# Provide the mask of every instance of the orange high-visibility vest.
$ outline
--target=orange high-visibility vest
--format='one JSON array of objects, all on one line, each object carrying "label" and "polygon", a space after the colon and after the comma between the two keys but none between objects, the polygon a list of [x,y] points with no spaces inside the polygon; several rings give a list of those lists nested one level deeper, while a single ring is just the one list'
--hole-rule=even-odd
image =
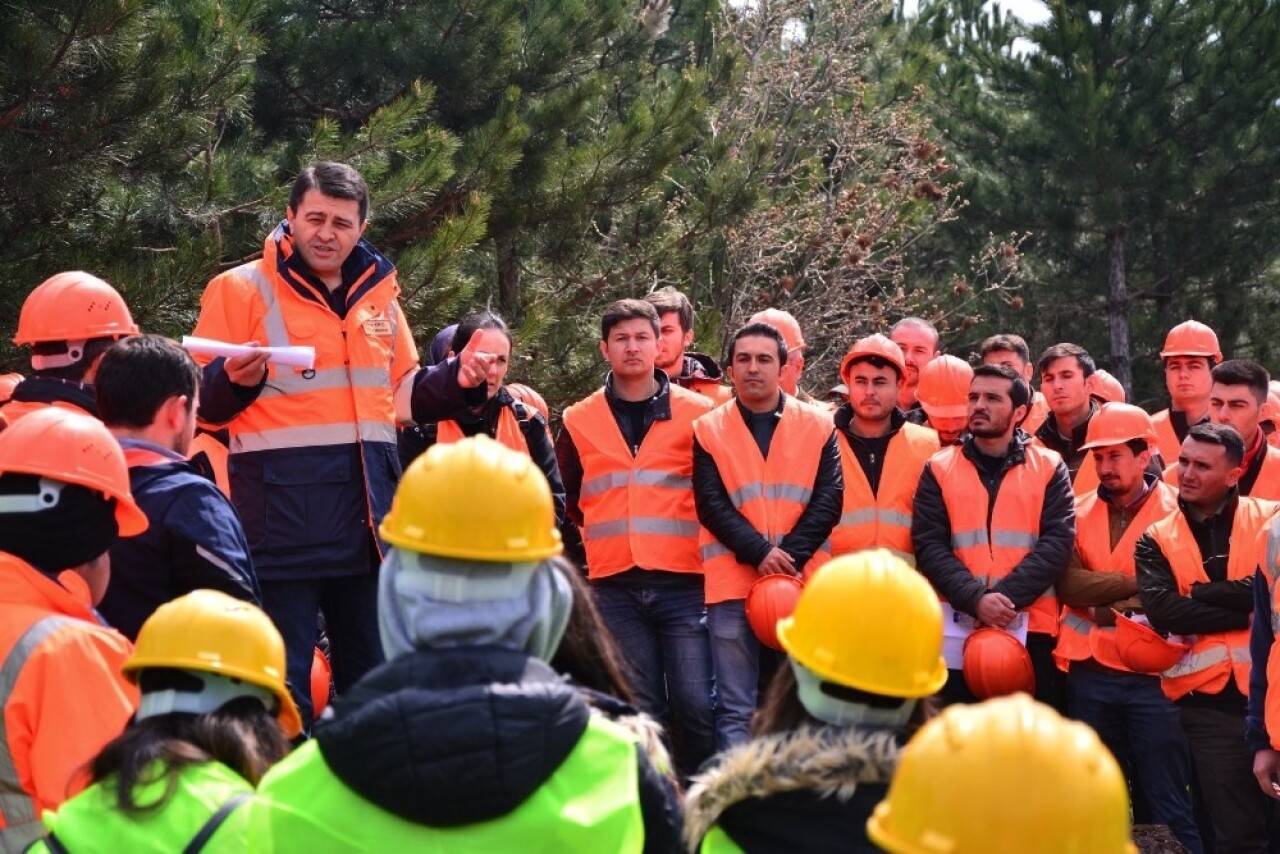
[{"label": "orange high-visibility vest", "polygon": [[213,472],[215,483],[223,494],[230,499],[230,486],[228,472],[228,463],[229,449],[215,437],[207,433],[201,432],[194,436],[189,448],[188,458],[193,457],[201,452],[209,462]]},{"label": "orange high-visibility vest", "polygon": [[1157,447],[1165,464],[1176,464],[1180,452],[1181,442],[1178,438],[1173,426],[1169,409],[1164,409],[1152,415],[1152,421],[1157,439]]},{"label": "orange high-visibility vest", "polygon": [[1280,751],[1280,644],[1275,643],[1275,638],[1280,632],[1280,584],[1276,583],[1280,575],[1280,526],[1269,526],[1264,564],[1264,577],[1270,587],[1271,603],[1271,630],[1273,638],[1266,666],[1267,684],[1264,712],[1265,728],[1272,747]]},{"label": "orange high-visibility vest", "polygon": [[[1162,689],[1168,698],[1176,700],[1192,691],[1215,693],[1222,691],[1233,674],[1239,691],[1247,697],[1251,661],[1249,648],[1250,628],[1197,635],[1191,647],[1175,665],[1161,674]],[[1280,508],[1280,504],[1241,496],[1234,515],[1228,555],[1227,580],[1233,581],[1252,577],[1256,568],[1265,564],[1265,535],[1272,518]],[[1190,596],[1192,583],[1206,583],[1210,581],[1203,568],[1203,556],[1180,508],[1152,524],[1148,531],[1173,569],[1180,596]]]},{"label": "orange high-visibility vest", "polygon": [[[809,503],[824,447],[835,429],[828,413],[786,397],[766,460],[734,400],[723,404],[693,424],[697,441],[713,459],[731,501],[753,527],[775,546],[792,530]],[[752,584],[760,577],[756,568],[739,562],[734,554],[703,526],[698,539],[705,577],[707,604],[745,599]],[[821,565],[830,556],[817,552],[803,569],[807,574]]]},{"label": "orange high-visibility vest", "polygon": [[733,391],[732,387],[714,379],[699,377],[695,377],[686,381],[687,385],[681,386],[689,390],[704,396],[711,400],[713,404],[718,405],[733,399]]},{"label": "orange high-visibility vest", "polygon": [[[1132,577],[1136,574],[1134,550],[1137,541],[1151,524],[1177,510],[1177,491],[1164,483],[1158,482],[1136,515],[1130,522],[1113,549],[1111,545],[1109,507],[1095,492],[1076,498],[1076,550],[1085,568],[1091,571],[1119,573]],[[1088,609],[1064,607],[1054,657],[1061,670],[1069,670],[1070,662],[1092,660],[1112,669],[1128,671],[1115,649],[1115,627],[1101,627],[1094,622]]]},{"label": "orange high-visibility vest", "polygon": [[[529,456],[529,450],[526,440],[511,406],[502,406],[499,412],[496,436],[496,440],[508,448]],[[437,443],[444,444],[460,441],[465,435],[455,420],[446,420],[437,423]]]},{"label": "orange high-visibility vest", "polygon": [[[945,448],[931,458],[929,464],[941,490],[952,528],[951,544],[955,554],[971,573],[989,586],[1008,575],[1033,548],[1038,538],[1041,512],[1046,490],[1061,460],[1059,455],[1032,442],[1024,446],[1025,462],[1010,467],[1001,481],[992,509],[988,492],[975,465],[964,456],[961,445]],[[1028,607],[1029,631],[1056,636],[1059,611],[1054,589],[1051,585]]]},{"label": "orange high-visibility vest", "polygon": [[698,525],[692,489],[693,421],[713,407],[705,397],[673,385],[669,387],[671,419],[654,421],[634,457],[630,451],[602,389],[568,408],[562,418],[578,452],[584,472],[578,504],[584,519],[582,532],[590,579],[609,576],[634,568],[696,573],[702,569],[698,554]]},{"label": "orange high-visibility vest", "polygon": [[836,555],[878,547],[890,549],[914,565],[911,530],[914,493],[926,461],[940,449],[937,432],[907,421],[888,442],[877,494],[873,494],[869,482],[847,436],[838,434],[844,484],[842,514],[829,539],[829,552]]},{"label": "orange high-visibility vest", "polygon": [[1040,392],[1034,392],[1029,407],[1028,415],[1020,426],[1022,430],[1033,436],[1038,429],[1043,425],[1050,411],[1045,396]]}]

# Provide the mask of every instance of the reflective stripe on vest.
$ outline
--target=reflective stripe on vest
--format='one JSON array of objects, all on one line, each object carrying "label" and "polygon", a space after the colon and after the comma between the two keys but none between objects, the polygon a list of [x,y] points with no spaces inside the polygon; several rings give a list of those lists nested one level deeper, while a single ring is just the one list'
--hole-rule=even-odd
[{"label": "reflective stripe on vest", "polygon": [[847,435],[837,430],[844,485],[841,518],[823,550],[836,555],[882,546],[905,556],[913,563],[911,535],[912,507],[915,491],[927,460],[940,449],[937,434],[930,429],[906,422],[890,439],[886,448],[877,491],[873,494],[867,477]]},{"label": "reflective stripe on vest", "polygon": [[[1192,691],[1218,692],[1233,676],[1239,691],[1247,697],[1250,665],[1249,648],[1250,628],[1200,634],[1180,661],[1161,675],[1161,685],[1166,695],[1175,700]],[[1252,577],[1254,571],[1265,559],[1263,531],[1280,508],[1280,504],[1241,496],[1237,502],[1228,549],[1227,580],[1234,581]],[[1183,513],[1180,509],[1152,524],[1147,531],[1171,566],[1181,596],[1190,596],[1192,585],[1211,581],[1204,570],[1203,556]]]},{"label": "reflective stripe on vest", "polygon": [[[974,463],[964,456],[962,445],[945,448],[930,459],[929,465],[939,486],[952,528],[951,546],[956,556],[974,576],[998,582],[1010,573],[1036,544],[1046,490],[1061,462],[1059,455],[1031,442],[1023,447],[1023,461],[1008,468],[1000,481],[992,508],[990,494]],[[1028,608],[1030,631],[1055,636],[1058,631],[1059,609],[1051,584]]]},{"label": "reflective stripe on vest", "polygon": [[230,449],[232,453],[238,453],[298,447],[352,444],[365,441],[393,443],[397,440],[394,426],[381,422],[362,421],[357,424],[346,423],[282,428],[255,433],[240,433],[231,437]]},{"label": "reflective stripe on vest", "polygon": [[[809,504],[823,451],[834,430],[828,414],[787,397],[770,444],[769,458],[764,457],[736,402],[725,403],[694,423],[694,432],[700,446],[710,455],[731,502],[760,535],[776,546],[792,530]],[[737,557],[704,527],[699,536],[699,547],[706,579],[706,602],[711,603],[744,599],[758,575],[756,568],[738,562]],[[819,553],[803,569],[811,572],[829,556]]]},{"label": "reflective stripe on vest", "polygon": [[[0,740],[0,812],[4,826],[0,830],[0,850],[21,852],[46,831],[37,814],[33,798],[22,788],[6,732]],[[6,709],[21,674],[30,656],[44,640],[65,626],[78,622],[73,618],[57,615],[50,615],[37,620],[14,644],[0,667],[0,700]]]},{"label": "reflective stripe on vest", "polygon": [[671,419],[654,421],[633,457],[602,389],[567,409],[562,420],[582,463],[583,478],[578,500],[583,519],[582,531],[589,577],[595,579],[637,568],[694,573],[702,572],[697,549],[698,526],[692,488],[693,421],[713,407],[708,398],[672,385],[669,389]]}]

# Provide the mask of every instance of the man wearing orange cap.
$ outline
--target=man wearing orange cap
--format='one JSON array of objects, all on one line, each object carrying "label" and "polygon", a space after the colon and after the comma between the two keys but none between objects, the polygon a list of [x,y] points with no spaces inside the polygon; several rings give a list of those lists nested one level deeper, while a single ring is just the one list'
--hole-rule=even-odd
[{"label": "man wearing orange cap", "polygon": [[841,459],[844,487],[842,515],[829,540],[833,556],[878,547],[888,548],[914,564],[911,540],[912,499],[926,460],[940,448],[937,435],[927,428],[908,422],[895,403],[906,372],[899,347],[886,337],[878,334],[858,340],[842,360],[840,376],[848,388],[848,400],[835,411],[834,420]]},{"label": "man wearing orange cap", "polygon": [[723,403],[733,395],[731,387],[723,383],[723,371],[712,357],[688,350],[694,340],[694,309],[687,296],[675,288],[667,286],[647,294],[644,299],[658,311],[660,323],[659,350],[656,365],[667,373],[670,380],[677,385],[708,397],[715,403]]},{"label": "man wearing orange cap", "polygon": [[901,319],[890,329],[889,338],[901,348],[906,372],[906,376],[899,393],[898,406],[913,423],[923,424],[926,418],[916,398],[916,394],[920,373],[924,366],[940,354],[940,336],[935,326],[924,318],[911,316]]},{"label": "man wearing orange cap", "polygon": [[1260,423],[1269,388],[1269,374],[1260,364],[1247,360],[1228,360],[1214,367],[1211,373],[1213,383],[1210,394],[1210,417],[1213,422],[1231,426],[1240,434],[1246,448],[1238,488],[1241,495],[1270,500],[1280,500],[1280,450],[1268,444]]},{"label": "man wearing orange cap", "polygon": [[[1005,333],[989,337],[980,345],[979,354],[982,364],[1003,364],[1017,371],[1030,386],[1035,373],[1035,366],[1030,359],[1030,350],[1026,340],[1017,334]],[[1032,399],[1027,417],[1019,427],[1032,436],[1043,422],[1049,411],[1048,406],[1043,394],[1033,390]]]},{"label": "man wearing orange cap", "polygon": [[50,405],[97,415],[92,384],[96,367],[103,353],[119,338],[139,334],[125,301],[110,284],[86,272],[71,271],[56,274],[38,285],[23,303],[13,343],[31,347],[32,376],[16,384],[7,403],[0,407],[0,430],[27,414]]},{"label": "man wearing orange cap", "polygon": [[134,710],[138,694],[120,672],[133,647],[122,635],[103,626],[92,609],[105,593],[111,571],[107,552],[118,536],[133,536],[147,529],[147,519],[132,498],[123,452],[106,428],[93,417],[56,407],[47,407],[20,420],[0,435],[0,658],[4,661],[0,692],[4,713],[0,742],[0,851],[21,851],[46,832],[40,820],[42,810],[56,807],[89,783],[86,765],[105,744],[121,732]]},{"label": "man wearing orange cap", "polygon": [[1091,725],[1120,762],[1135,789],[1141,791],[1153,823],[1168,825],[1189,852],[1203,851],[1189,799],[1190,762],[1187,743],[1174,707],[1161,690],[1159,676],[1132,672],[1116,649],[1114,611],[1140,610],[1133,547],[1150,524],[1176,511],[1177,491],[1148,470],[1155,433],[1149,415],[1137,407],[1121,403],[1106,405],[1089,422],[1083,450],[1090,454],[1101,484],[1095,490],[1075,498],[1076,536],[1072,562],[1057,584],[1057,594],[1064,607],[1054,658],[1066,675],[1068,715]]},{"label": "man wearing orange cap", "polygon": [[1091,397],[1100,404],[1116,402],[1121,403],[1127,402],[1127,396],[1124,388],[1116,378],[1104,369],[1098,368],[1090,378],[1089,391]]},{"label": "man wearing orange cap", "polygon": [[786,345],[788,356],[787,362],[783,367],[780,379],[780,387],[783,392],[805,403],[814,404],[822,408],[827,408],[799,386],[805,363],[804,352],[806,345],[801,328],[795,317],[788,312],[773,308],[768,308],[754,315],[749,319],[748,324],[763,323],[773,327],[780,332]]},{"label": "man wearing orange cap", "polygon": [[1170,330],[1160,353],[1171,403],[1170,407],[1153,415],[1157,438],[1158,449],[1165,463],[1169,464],[1177,460],[1179,449],[1191,425],[1209,421],[1209,395],[1212,384],[1211,369],[1223,359],[1216,333],[1206,325],[1189,319]]},{"label": "man wearing orange cap", "polygon": [[957,445],[961,443],[967,423],[968,395],[973,375],[973,369],[967,362],[954,356],[944,355],[932,360],[922,368],[916,394],[918,403],[926,416],[926,426],[935,431],[941,446]]},{"label": "man wearing orange cap", "polygon": [[1252,772],[1254,758],[1242,736],[1242,719],[1246,718],[1250,671],[1250,624],[1255,605],[1253,589],[1256,570],[1265,563],[1266,534],[1280,504],[1237,494],[1245,447],[1238,433],[1226,424],[1192,425],[1178,455],[1179,496],[1176,510],[1151,525],[1135,546],[1134,557],[1142,606],[1153,630],[1187,637],[1191,646],[1174,666],[1160,673],[1163,692],[1176,703],[1190,747],[1199,792],[1206,807],[1209,826],[1201,825],[1201,837],[1211,837],[1216,851],[1263,851],[1269,848],[1270,817],[1276,805],[1260,792]]},{"label": "man wearing orange cap", "polygon": [[1087,495],[1096,489],[1098,480],[1092,459],[1083,448],[1088,423],[1099,409],[1089,392],[1089,380],[1095,370],[1094,362],[1086,350],[1076,344],[1062,343],[1048,348],[1041,356],[1038,363],[1042,390],[1048,402],[1050,413],[1034,435],[1037,442],[1059,454],[1067,465],[1076,495]]}]

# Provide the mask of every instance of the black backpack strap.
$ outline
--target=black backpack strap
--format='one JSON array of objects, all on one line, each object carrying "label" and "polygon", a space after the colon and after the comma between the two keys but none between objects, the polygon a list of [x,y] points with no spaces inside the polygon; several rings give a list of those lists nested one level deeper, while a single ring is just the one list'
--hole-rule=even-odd
[{"label": "black backpack strap", "polygon": [[252,797],[251,793],[244,792],[234,796],[209,818],[183,850],[183,854],[196,854],[201,851],[213,835],[234,810]]}]

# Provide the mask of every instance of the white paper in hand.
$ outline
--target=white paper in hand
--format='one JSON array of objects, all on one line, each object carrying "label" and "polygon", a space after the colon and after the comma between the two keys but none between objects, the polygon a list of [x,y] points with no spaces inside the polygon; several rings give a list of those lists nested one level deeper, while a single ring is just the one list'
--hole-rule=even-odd
[{"label": "white paper in hand", "polygon": [[189,336],[184,336],[181,343],[186,350],[194,355],[231,358],[261,352],[268,354],[268,361],[275,364],[309,370],[314,369],[315,359],[315,348],[310,346],[254,347]]}]

